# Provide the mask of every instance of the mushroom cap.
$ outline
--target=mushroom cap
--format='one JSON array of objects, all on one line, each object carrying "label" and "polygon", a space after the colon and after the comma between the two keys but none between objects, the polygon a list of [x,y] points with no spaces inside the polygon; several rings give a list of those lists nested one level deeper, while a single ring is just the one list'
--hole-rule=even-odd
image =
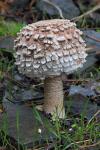
[{"label": "mushroom cap", "polygon": [[73,73],[78,68],[82,67],[84,62],[86,61],[85,59],[87,55],[86,52],[86,46],[85,41],[81,38],[82,33],[83,32],[76,28],[76,24],[66,19],[54,19],[52,20],[45,20],[30,24],[23,28],[22,29],[14,42],[15,54],[14,54],[16,61],[15,63],[18,67],[19,72],[26,75],[30,77],[37,77],[44,78],[48,76],[54,76],[61,75],[63,72],[67,74]]}]

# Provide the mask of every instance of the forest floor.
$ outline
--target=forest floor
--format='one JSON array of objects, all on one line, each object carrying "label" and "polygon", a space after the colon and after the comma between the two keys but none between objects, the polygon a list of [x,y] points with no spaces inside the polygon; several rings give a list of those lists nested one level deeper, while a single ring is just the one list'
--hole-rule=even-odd
[{"label": "forest floor", "polygon": [[[51,2],[50,0],[19,0],[21,1],[13,0],[1,0],[0,3],[0,150],[100,150],[100,0],[81,0],[83,1],[75,0],[68,0],[67,2],[64,0],[55,0]],[[18,70],[14,64],[15,60],[13,55],[14,51],[14,40],[18,32],[26,25],[30,23],[36,22],[40,20],[51,19],[55,18],[64,18],[69,19],[75,22],[78,28],[83,31],[83,37],[86,42],[88,51],[87,52],[88,54],[87,61],[83,67],[83,68],[63,79],[64,89],[64,101],[66,113],[66,117],[62,120],[57,118],[54,122],[50,116],[45,114],[41,111],[42,104],[43,106],[44,90],[43,83],[38,79],[31,79],[23,75],[19,74]]]}]

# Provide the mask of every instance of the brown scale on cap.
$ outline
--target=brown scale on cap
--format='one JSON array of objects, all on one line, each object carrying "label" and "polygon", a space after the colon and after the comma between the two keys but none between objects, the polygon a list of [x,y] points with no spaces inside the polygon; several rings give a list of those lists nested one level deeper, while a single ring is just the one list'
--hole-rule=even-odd
[{"label": "brown scale on cap", "polygon": [[76,28],[75,23],[73,23],[68,20],[54,19],[56,20],[39,21],[41,22],[34,23],[23,28],[15,41],[15,45],[16,55],[15,53],[16,61],[16,66],[17,64],[20,72],[29,76],[41,77],[45,77],[53,75],[61,75],[62,71],[68,74],[74,72],[77,68],[82,67],[82,65],[85,61],[85,59],[87,55],[85,52],[85,47],[86,45],[84,41],[81,37],[82,32]]},{"label": "brown scale on cap", "polygon": [[[58,19],[53,19],[55,20],[50,20],[40,21],[36,23],[31,24],[23,28],[18,35],[18,36],[15,41],[15,51],[16,51],[15,55],[16,61],[16,65],[18,66],[19,72],[31,77],[37,77],[44,78],[47,82],[47,78],[60,76],[63,72],[67,74],[73,73],[78,68],[82,67],[84,62],[86,61],[85,59],[87,55],[86,52],[86,48],[85,50],[86,45],[84,41],[81,36],[82,32],[78,29],[76,28],[76,24],[69,21],[70,20]],[[45,109],[48,113],[52,111],[51,109],[48,111]]]}]

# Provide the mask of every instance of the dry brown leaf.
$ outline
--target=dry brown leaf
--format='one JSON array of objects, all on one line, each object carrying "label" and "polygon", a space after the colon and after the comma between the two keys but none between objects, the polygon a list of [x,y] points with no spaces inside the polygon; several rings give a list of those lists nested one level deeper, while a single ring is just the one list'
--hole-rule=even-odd
[{"label": "dry brown leaf", "polygon": [[99,4],[100,2],[100,0],[92,0],[94,4]]},{"label": "dry brown leaf", "polygon": [[4,2],[0,1],[0,13],[3,14],[8,13],[9,9],[9,4],[8,4]]},{"label": "dry brown leaf", "polygon": [[4,147],[0,147],[0,150],[6,150],[6,148]]},{"label": "dry brown leaf", "polygon": [[[5,109],[1,103],[0,105],[0,113],[6,112],[5,111]],[[0,148],[0,150],[1,150],[1,149]]]},{"label": "dry brown leaf", "polygon": [[0,0],[0,13],[3,15],[9,13],[10,9],[10,5],[16,0]]}]

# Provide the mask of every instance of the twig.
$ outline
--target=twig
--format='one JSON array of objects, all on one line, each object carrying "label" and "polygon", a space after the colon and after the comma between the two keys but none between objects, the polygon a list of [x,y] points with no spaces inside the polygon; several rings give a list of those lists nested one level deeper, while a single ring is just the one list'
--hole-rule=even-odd
[{"label": "twig", "polygon": [[36,1],[37,0],[31,0],[30,4],[29,5],[29,9],[31,10],[34,3],[35,5]]},{"label": "twig", "polygon": [[13,21],[19,21],[19,19],[15,18],[15,16],[4,14],[0,14],[0,16],[10,18],[15,20]]},{"label": "twig", "polygon": [[45,83],[38,83],[40,84],[32,85],[32,89],[33,88],[43,85]]},{"label": "twig", "polygon": [[86,148],[92,148],[100,145],[100,141],[91,145],[88,145],[80,146],[81,150],[84,150]]},{"label": "twig", "polygon": [[[87,79],[77,79],[79,80],[75,79],[77,80],[73,79],[68,79],[63,81],[66,82],[72,83],[75,82],[73,83],[84,82],[89,82],[91,80]],[[40,84],[32,85],[32,88],[34,88],[45,84],[43,83],[38,83]]]},{"label": "twig", "polygon": [[77,80],[73,79],[68,79],[63,82],[70,82],[68,83],[76,82],[74,83],[81,82],[89,82],[89,80],[87,79],[75,79]]},{"label": "twig", "polygon": [[[84,82],[89,82],[91,80],[87,79],[77,79],[79,80],[75,79],[77,80],[73,79],[66,79],[68,80],[64,80],[64,82],[72,83],[75,82],[73,83]],[[45,83],[40,83],[36,85],[31,86],[33,87],[31,88],[33,88],[43,85]]]},{"label": "twig", "polygon": [[[73,142],[66,147],[66,149],[70,148],[71,146],[75,144],[79,144],[87,142],[91,142],[91,139],[87,139],[89,140],[79,141],[77,142]],[[79,147],[80,147],[80,146],[79,145]]]},{"label": "twig", "polygon": [[20,87],[27,88],[26,85],[23,84],[10,77],[11,76],[7,73],[5,74],[4,72],[3,76],[6,80],[7,79],[16,84]]},{"label": "twig", "polygon": [[91,98],[95,99],[99,97],[100,97],[100,93],[99,95],[94,96]]},{"label": "twig", "polygon": [[100,110],[98,110],[88,122],[87,126],[88,125],[89,125],[94,118],[100,113]]},{"label": "twig", "polygon": [[97,47],[95,46],[90,46],[86,48],[86,52],[89,53],[94,53],[95,52],[96,54],[96,50],[93,50]]},{"label": "twig", "polygon": [[77,21],[82,18],[89,15],[95,11],[99,9],[100,9],[100,4],[97,5],[90,10],[79,16],[72,19],[71,20],[73,21]]},{"label": "twig", "polygon": [[87,37],[96,41],[96,42],[100,42],[100,39],[97,39],[96,37],[88,35],[85,36]]},{"label": "twig", "polygon": [[93,30],[100,30],[100,27],[81,27],[78,29],[83,30],[90,30],[88,29]]},{"label": "twig", "polygon": [[59,13],[60,17],[63,19],[65,19],[63,15],[62,11],[59,6],[58,6],[52,2],[48,0],[42,0],[45,2],[51,5],[56,8]]}]

